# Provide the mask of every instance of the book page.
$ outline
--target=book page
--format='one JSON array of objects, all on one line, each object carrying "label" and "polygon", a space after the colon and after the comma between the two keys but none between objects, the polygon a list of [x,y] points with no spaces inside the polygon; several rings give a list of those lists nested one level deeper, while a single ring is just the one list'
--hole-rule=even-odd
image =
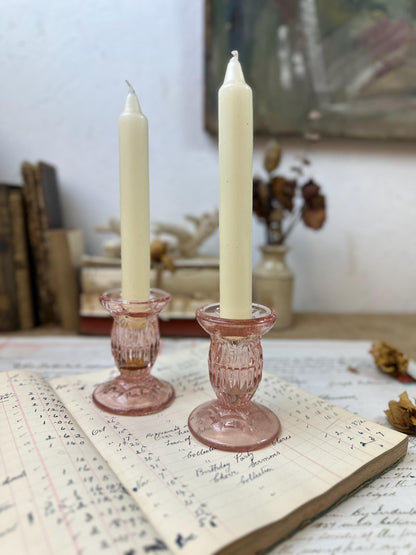
[{"label": "book page", "polygon": [[[402,441],[403,435],[348,412],[289,383],[266,373],[255,399],[275,411],[282,423],[282,435],[272,446],[258,451],[243,453],[231,453],[214,450],[201,444],[192,437],[187,426],[188,415],[197,405],[215,397],[208,380],[207,345],[190,350],[159,357],[154,373],[174,384],[177,396],[174,404],[161,413],[137,418],[113,416],[98,410],[91,401],[91,394],[95,385],[110,377],[103,372],[54,380],[53,384],[57,392],[71,410],[85,432],[112,467],[128,491],[136,500],[171,549],[179,553],[212,553],[232,541],[262,526],[280,519],[308,501],[322,494],[364,465]],[[272,366],[273,358],[267,357],[265,366]],[[301,372],[309,372],[304,358]]]},{"label": "book page", "polygon": [[[319,553],[323,555],[375,553],[379,555],[407,555],[416,553],[416,512],[415,508],[416,490],[416,437],[409,436],[408,454],[396,467],[385,473],[284,542],[269,551],[274,555],[310,555]],[[390,426],[384,413],[390,400],[398,400],[399,394],[406,390],[413,401],[416,397],[416,384],[404,384],[378,370],[369,351],[372,343],[363,341],[306,341],[302,340],[266,341],[262,342],[264,347],[264,367],[269,371],[335,404],[385,426]],[[408,373],[416,376],[416,363],[410,360]]]},{"label": "book page", "polygon": [[39,375],[22,372],[2,372],[0,376],[0,434],[1,440],[0,463],[0,552],[21,554],[106,553],[134,554],[141,550],[168,552],[167,548],[102,457],[92,445],[50,386]]}]

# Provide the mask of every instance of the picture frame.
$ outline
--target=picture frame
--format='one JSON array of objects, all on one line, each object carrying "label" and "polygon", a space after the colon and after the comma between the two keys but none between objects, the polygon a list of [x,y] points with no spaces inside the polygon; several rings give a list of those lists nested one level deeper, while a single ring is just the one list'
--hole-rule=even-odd
[{"label": "picture frame", "polygon": [[416,80],[416,3],[403,0],[362,0],[358,2],[350,0],[205,0],[205,127],[212,135],[217,133],[217,92],[223,80],[226,66],[231,56],[231,50],[238,50],[247,83],[252,87],[254,103],[254,130],[257,135],[361,138],[366,139],[400,139],[413,140],[416,136],[416,93],[414,87]]}]

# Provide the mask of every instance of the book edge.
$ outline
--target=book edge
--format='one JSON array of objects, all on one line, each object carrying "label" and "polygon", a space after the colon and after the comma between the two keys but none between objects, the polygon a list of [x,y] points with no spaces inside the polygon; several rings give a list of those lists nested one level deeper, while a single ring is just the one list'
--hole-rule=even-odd
[{"label": "book edge", "polygon": [[[310,500],[287,515],[282,519],[262,527],[238,539],[215,552],[218,555],[241,555],[255,553],[264,553],[287,539],[303,528],[329,511],[334,507],[377,478],[400,462],[406,456],[408,445],[408,437],[404,436],[401,441],[377,457],[373,459],[345,478],[324,493]],[[315,509],[319,505],[318,511]]]}]

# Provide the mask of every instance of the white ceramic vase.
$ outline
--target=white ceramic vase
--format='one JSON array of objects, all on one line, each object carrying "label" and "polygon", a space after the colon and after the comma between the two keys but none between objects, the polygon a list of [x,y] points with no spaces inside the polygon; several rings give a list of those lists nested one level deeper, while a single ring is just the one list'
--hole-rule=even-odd
[{"label": "white ceramic vase", "polygon": [[293,273],[286,263],[285,256],[289,248],[284,245],[265,245],[261,247],[262,254],[262,258],[259,264],[253,271],[253,301],[255,302],[274,309],[277,315],[276,325],[276,329],[282,329],[291,325],[293,317],[292,303],[293,297],[293,287],[294,277]]}]

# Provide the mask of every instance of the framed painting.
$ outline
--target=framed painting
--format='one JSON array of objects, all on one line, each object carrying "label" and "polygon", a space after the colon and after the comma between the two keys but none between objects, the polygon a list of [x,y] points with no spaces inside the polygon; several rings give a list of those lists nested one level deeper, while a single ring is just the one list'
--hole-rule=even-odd
[{"label": "framed painting", "polygon": [[206,0],[205,75],[205,120],[207,131],[217,133],[217,92],[222,82],[231,50],[238,50],[246,79],[253,89],[254,107],[254,128],[256,133],[276,136],[297,135],[386,139],[414,139],[416,135],[416,0]]}]

